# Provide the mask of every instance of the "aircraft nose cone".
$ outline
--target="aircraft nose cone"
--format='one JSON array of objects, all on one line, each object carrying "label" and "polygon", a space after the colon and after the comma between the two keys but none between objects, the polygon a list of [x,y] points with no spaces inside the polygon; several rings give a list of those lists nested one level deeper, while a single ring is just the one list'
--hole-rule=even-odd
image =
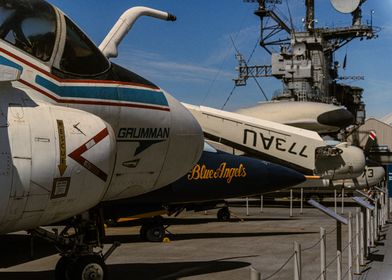
[{"label": "aircraft nose cone", "polygon": [[156,183],[157,188],[170,184],[184,175],[197,163],[202,153],[204,145],[204,139],[203,132],[200,125],[191,113],[177,100],[169,94],[165,94],[170,106],[171,121],[170,132],[170,143],[169,148],[166,153],[166,158],[159,178]]},{"label": "aircraft nose cone", "polygon": [[273,164],[269,164],[268,167],[269,176],[272,178],[272,182],[275,189],[281,189],[299,184],[305,181],[306,179],[304,175],[292,169],[284,167],[279,165]]},{"label": "aircraft nose cone", "polygon": [[317,119],[319,123],[326,125],[339,127],[342,128],[346,127],[352,124],[354,120],[354,117],[352,113],[346,109],[343,108],[335,110],[326,112],[320,115],[319,115]]}]

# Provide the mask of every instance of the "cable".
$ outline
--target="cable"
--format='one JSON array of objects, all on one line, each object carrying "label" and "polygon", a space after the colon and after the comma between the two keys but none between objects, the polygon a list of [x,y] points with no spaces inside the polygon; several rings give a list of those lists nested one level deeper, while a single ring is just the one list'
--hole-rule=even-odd
[{"label": "cable", "polygon": [[225,102],[221,108],[222,111],[230,99],[234,92],[237,86],[235,85],[234,85],[230,93]]},{"label": "cable", "polygon": [[[268,98],[266,94],[259,83],[255,77],[252,77],[255,81],[258,87],[262,93],[265,99],[268,101]],[[224,108],[230,99],[232,95],[233,94],[236,87],[236,84],[231,91],[223,106],[222,105],[222,109]],[[231,35],[230,37],[231,41],[234,48],[237,54],[241,55],[241,52],[240,54],[239,50],[235,44],[234,40],[233,39]],[[247,61],[246,63],[245,61],[245,66],[248,67]],[[253,50],[252,54],[252,56],[254,52]],[[259,41],[259,37],[258,40],[256,41]],[[254,50],[256,49],[255,47]],[[249,58],[248,61],[249,63]]]},{"label": "cable", "polygon": [[343,280],[348,276],[349,270],[347,270],[343,276],[342,278]]},{"label": "cable", "polygon": [[259,83],[255,77],[253,77],[253,78],[256,83],[258,87],[262,93],[266,100],[267,102],[268,100],[268,99],[265,92],[264,91]]},{"label": "cable", "polygon": [[284,19],[282,20],[289,21],[289,19],[281,9],[276,5],[274,5],[273,10],[277,12],[275,13],[280,17]]},{"label": "cable", "polygon": [[247,63],[249,63],[252,57],[255,52],[255,51],[258,46],[261,39],[261,35],[260,35],[256,42],[256,43],[247,61]]},{"label": "cable", "polygon": [[349,243],[347,243],[347,244],[342,250],[343,253],[349,246]]},{"label": "cable", "polygon": [[317,280],[322,276],[323,272],[322,272],[313,280]]},{"label": "cable", "polygon": [[292,33],[294,38],[295,43],[297,41],[296,38],[295,28],[292,17],[290,9],[288,4],[288,0],[286,0],[286,4],[289,16],[291,28],[292,29]]},{"label": "cable", "polygon": [[223,67],[224,62],[225,64],[226,59],[226,57],[220,66],[219,69],[216,73],[208,88],[208,89],[202,100],[201,104],[203,105],[205,102],[212,88],[221,72]]},{"label": "cable", "polygon": [[338,257],[338,255],[336,255],[332,260],[329,264],[328,262],[328,266],[327,264],[325,268],[328,268]]},{"label": "cable", "polygon": [[336,227],[331,230],[331,231],[325,233],[328,234],[329,234],[333,232],[338,228]]},{"label": "cable", "polygon": [[320,244],[320,243],[323,239],[324,238],[320,238],[315,244],[307,248],[302,249],[301,252],[303,252],[314,248],[315,247],[319,244]]},{"label": "cable", "polygon": [[[254,47],[245,65],[248,66],[247,64],[249,63],[254,54],[257,47],[259,43],[262,38],[262,34],[260,34],[259,38],[258,38]],[[262,93],[267,102],[268,100],[268,98],[265,92],[256,78],[257,77],[252,77],[254,80],[259,89]],[[234,91],[235,86],[231,91],[223,106],[222,105],[222,109],[224,108],[230,99]],[[234,41],[230,35],[230,38],[234,47],[234,48],[239,55],[240,53],[238,49],[235,45]],[[275,3],[272,7],[273,10],[278,9]],[[266,25],[267,24],[269,23],[270,17],[268,17],[266,21]]]},{"label": "cable", "polygon": [[280,268],[276,271],[267,277],[263,279],[266,280],[267,280],[271,278],[281,271],[288,263],[293,257],[294,257],[295,253],[293,253]]},{"label": "cable", "polygon": [[[201,103],[203,105],[208,96],[211,90],[217,79],[222,71],[223,66],[226,61],[229,54],[230,53],[227,53],[222,62],[212,81],[211,82],[209,87]],[[247,13],[246,13],[241,21],[241,23],[237,33],[236,32],[235,38],[237,38],[240,33],[241,33],[243,25],[247,18],[249,14]]]}]

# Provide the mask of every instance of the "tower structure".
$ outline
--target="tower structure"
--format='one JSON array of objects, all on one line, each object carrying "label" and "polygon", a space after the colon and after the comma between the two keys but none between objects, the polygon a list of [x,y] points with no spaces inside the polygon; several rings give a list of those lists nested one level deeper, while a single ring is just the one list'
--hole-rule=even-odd
[{"label": "tower structure", "polygon": [[[330,103],[344,106],[355,115],[355,124],[360,125],[365,121],[365,105],[362,100],[363,89],[343,83],[348,80],[364,80],[363,76],[341,76],[338,72],[340,64],[334,60],[334,53],[341,48],[356,38],[363,39],[371,39],[376,38],[378,29],[372,26],[372,22],[363,24],[361,6],[367,0],[355,0],[351,1],[341,0],[331,0],[333,7],[341,13],[352,14],[352,25],[343,27],[316,27],[317,20],[315,16],[315,0],[305,0],[306,15],[303,20],[304,28],[300,30],[295,30],[290,17],[288,24],[276,11],[276,6],[282,4],[282,0],[243,0],[247,2],[258,2],[258,7],[255,13],[260,19],[261,25],[260,46],[271,55],[271,65],[248,65],[242,55],[236,54],[239,64],[237,68],[239,75],[234,81],[237,86],[246,86],[248,78],[267,77],[274,77],[283,81],[283,89],[272,99],[277,100],[308,101]],[[272,47],[279,47],[279,52],[274,51]]]}]

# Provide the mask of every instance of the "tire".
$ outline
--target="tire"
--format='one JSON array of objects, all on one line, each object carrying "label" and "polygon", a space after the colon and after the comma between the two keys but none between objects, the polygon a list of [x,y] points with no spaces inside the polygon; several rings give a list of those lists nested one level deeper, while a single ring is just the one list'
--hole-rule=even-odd
[{"label": "tire", "polygon": [[87,256],[83,256],[78,258],[73,265],[72,272],[72,280],[107,280],[108,278],[107,273],[107,269],[106,265],[103,260],[99,255],[89,255]]},{"label": "tire", "polygon": [[147,241],[154,242],[162,242],[165,236],[165,230],[163,226],[164,225],[151,224],[150,225],[146,227],[146,229],[145,236]]},{"label": "tire", "polygon": [[228,208],[229,207],[223,207],[225,208],[221,208],[217,213],[217,217],[218,221],[223,221],[221,222],[228,221],[229,221],[231,216],[230,212]]},{"label": "tire", "polygon": [[66,280],[70,279],[70,278],[66,276],[69,274],[69,270],[68,270],[72,261],[71,260],[69,257],[62,256],[57,263],[55,269],[55,279],[58,280]]},{"label": "tire", "polygon": [[[164,218],[161,216],[154,216],[153,218],[144,220],[142,225],[139,231],[139,235],[142,241],[161,242],[159,241],[153,241],[148,239],[147,235],[147,231],[152,227],[163,227],[164,222]],[[164,228],[163,229],[163,235],[165,235]],[[166,236],[163,236],[161,241],[163,241],[163,238]]]}]

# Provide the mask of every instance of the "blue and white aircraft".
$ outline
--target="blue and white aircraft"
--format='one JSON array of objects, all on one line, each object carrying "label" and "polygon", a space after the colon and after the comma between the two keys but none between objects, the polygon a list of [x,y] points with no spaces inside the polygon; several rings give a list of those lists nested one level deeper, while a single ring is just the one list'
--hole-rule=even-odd
[{"label": "blue and white aircraft", "polygon": [[219,221],[227,221],[231,215],[225,199],[256,195],[281,190],[301,183],[306,180],[304,175],[289,168],[250,157],[234,155],[220,151],[205,143],[203,154],[197,164],[183,177],[166,187],[135,197],[113,201],[102,202],[103,214],[109,224],[114,224],[118,221],[132,219],[140,219],[141,224],[140,235],[142,239],[154,242],[159,242],[163,241],[167,227],[167,223],[160,215],[164,214],[177,216],[183,211],[199,211],[220,208],[217,215]]},{"label": "blue and white aircraft", "polygon": [[[115,26],[103,43],[101,51],[72,20],[57,8],[42,0],[0,0],[0,221],[0,234],[21,230],[28,230],[55,243],[62,256],[56,267],[56,279],[107,279],[103,253],[93,249],[102,248],[103,226],[100,212],[93,209],[99,202],[133,197],[168,185],[188,172],[199,160],[203,147],[203,134],[198,123],[185,107],[159,87],[134,73],[107,60],[116,55],[116,47],[139,16],[147,15],[167,20],[175,20],[174,16],[164,12],[142,7],[127,11]],[[65,220],[71,218],[66,228],[60,234],[38,227]]]}]

